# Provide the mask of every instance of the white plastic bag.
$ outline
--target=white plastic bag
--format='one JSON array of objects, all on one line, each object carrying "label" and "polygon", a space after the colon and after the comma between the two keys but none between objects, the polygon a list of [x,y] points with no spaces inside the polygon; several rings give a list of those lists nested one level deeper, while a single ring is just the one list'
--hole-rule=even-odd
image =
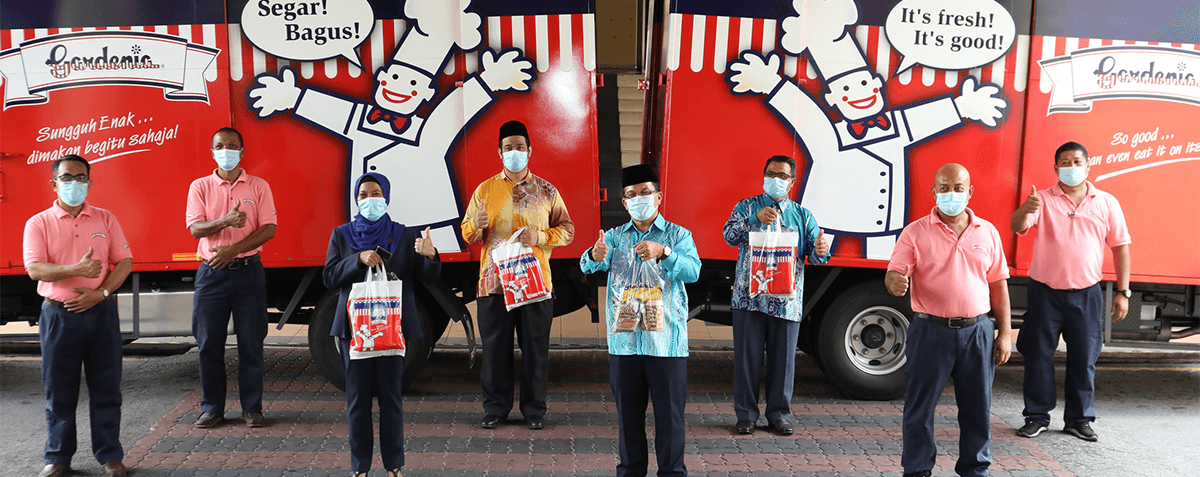
[{"label": "white plastic bag", "polygon": [[350,360],[361,359],[383,356],[405,356],[405,341],[402,328],[402,280],[389,280],[384,264],[380,264],[368,269],[365,280],[353,285],[347,301],[347,313],[351,330]]},{"label": "white plastic bag", "polygon": [[520,306],[549,299],[552,295],[544,281],[539,262],[532,249],[521,244],[518,240],[523,228],[515,230],[511,238],[502,244],[492,248],[490,255],[503,289],[506,309],[510,311]]}]

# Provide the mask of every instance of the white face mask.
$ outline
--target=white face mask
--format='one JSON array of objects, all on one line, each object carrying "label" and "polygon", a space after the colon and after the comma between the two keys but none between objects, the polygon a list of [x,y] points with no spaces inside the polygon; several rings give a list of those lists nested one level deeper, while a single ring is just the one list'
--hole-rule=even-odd
[{"label": "white face mask", "polygon": [[1060,167],[1058,171],[1059,180],[1071,187],[1077,186],[1085,180],[1087,176],[1087,166],[1079,166],[1077,167]]},{"label": "white face mask", "polygon": [[511,172],[515,173],[525,169],[528,163],[528,155],[527,151],[512,150],[502,153],[502,160],[505,168]]},{"label": "white face mask", "polygon": [[242,151],[233,149],[223,149],[219,150],[212,150],[212,154],[220,169],[227,172],[231,171],[237,168],[240,161]]},{"label": "white face mask", "polygon": [[654,215],[658,207],[654,204],[655,198],[653,194],[650,195],[639,196],[629,199],[625,199],[628,210],[632,218],[639,221],[643,221],[648,219]]}]

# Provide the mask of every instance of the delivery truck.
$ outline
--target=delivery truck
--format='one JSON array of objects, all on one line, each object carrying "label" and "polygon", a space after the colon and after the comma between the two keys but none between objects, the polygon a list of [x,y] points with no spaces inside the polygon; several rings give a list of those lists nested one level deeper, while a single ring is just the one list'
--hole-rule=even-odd
[{"label": "delivery truck", "polygon": [[[700,281],[689,286],[690,318],[727,325],[737,250],[725,244],[720,231],[736,201],[761,192],[760,168],[767,157],[783,153],[800,164],[793,199],[812,211],[835,249],[828,265],[806,267],[804,317],[799,345],[848,396],[883,400],[901,395],[906,331],[912,314],[907,297],[891,297],[883,287],[883,269],[899,231],[934,208],[933,173],[952,161],[968,167],[976,187],[971,210],[998,226],[1009,262],[1015,322],[1021,324],[1033,237],[1012,234],[1007,220],[1031,188],[1054,185],[1053,150],[1071,140],[1088,147],[1092,182],[1121,201],[1133,237],[1130,318],[1104,327],[1108,344],[1185,348],[1178,340],[1200,332],[1196,301],[1200,267],[1200,62],[1197,4],[1166,2],[1129,7],[1126,2],[1069,0],[1006,1],[578,0],[350,0],[321,2],[192,0],[148,9],[133,0],[94,4],[45,0],[0,5],[0,128],[0,322],[36,324],[41,299],[25,272],[20,243],[24,221],[53,203],[49,163],[67,153],[90,160],[94,183],[87,200],[116,214],[134,251],[134,272],[117,294],[126,339],[189,334],[198,245],[185,228],[186,191],[192,180],[213,172],[210,138],[219,127],[234,126],[245,137],[244,169],[272,185],[280,225],[262,253],[273,323],[307,323],[312,358],[327,379],[340,385],[342,369],[329,333],[337,297],[319,282],[330,232],[357,212],[347,196],[354,179],[366,172],[384,172],[406,199],[392,201],[388,214],[410,226],[431,227],[445,265],[439,282],[418,285],[418,315],[404,320],[429,332],[409,343],[408,370],[420,371],[450,321],[470,324],[479,266],[479,247],[465,245],[458,229],[465,197],[501,167],[496,147],[499,124],[519,119],[531,129],[531,170],[557,186],[575,223],[576,241],[552,252],[556,316],[587,308],[598,321],[603,277],[584,277],[577,262],[600,231],[628,220],[620,201],[619,168],[630,163],[652,163],[662,178],[664,216],[692,231],[703,263]],[[397,62],[431,72],[406,127],[373,118],[379,91]],[[4,341],[36,340],[36,328],[0,335]],[[1111,303],[1113,268],[1106,262],[1106,303]],[[643,106],[631,114],[620,98],[631,97]]]}]

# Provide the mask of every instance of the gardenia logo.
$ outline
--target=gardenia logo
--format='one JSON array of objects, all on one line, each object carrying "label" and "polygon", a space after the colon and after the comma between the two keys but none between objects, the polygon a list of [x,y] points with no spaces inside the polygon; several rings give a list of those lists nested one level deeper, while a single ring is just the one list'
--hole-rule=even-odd
[{"label": "gardenia logo", "polygon": [[1200,80],[1196,77],[1200,69],[1200,51],[1166,46],[1134,45],[1114,45],[1102,47],[1081,49],[1064,56],[1043,60],[1038,63],[1053,84],[1048,114],[1067,112],[1090,112],[1092,101],[1116,99],[1158,100],[1200,105]]},{"label": "gardenia logo", "polygon": [[50,69],[50,74],[59,79],[66,78],[74,71],[85,70],[153,69],[161,68],[161,65],[154,64],[149,54],[138,56],[142,50],[140,46],[135,43],[130,49],[132,54],[123,56],[109,55],[109,45],[102,46],[97,56],[75,56],[71,57],[66,44],[59,44],[51,48],[46,64]]}]

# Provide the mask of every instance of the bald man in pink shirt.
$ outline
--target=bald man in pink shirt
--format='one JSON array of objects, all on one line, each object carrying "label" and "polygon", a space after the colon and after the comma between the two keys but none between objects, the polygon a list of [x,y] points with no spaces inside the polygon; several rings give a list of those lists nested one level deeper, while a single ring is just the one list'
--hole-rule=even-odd
[{"label": "bald man in pink shirt", "polygon": [[1122,210],[1116,198],[1085,180],[1090,170],[1086,149],[1080,144],[1068,141],[1055,152],[1054,168],[1059,179],[1057,184],[1043,191],[1032,188],[1031,194],[1011,218],[1012,229],[1021,236],[1033,231],[1035,236],[1028,291],[1028,310],[1016,344],[1024,359],[1024,414],[1026,422],[1016,433],[1029,439],[1048,429],[1057,394],[1052,358],[1061,337],[1067,346],[1065,388],[1064,431],[1084,440],[1096,441],[1099,437],[1089,424],[1095,420],[1094,391],[1095,364],[1103,344],[1103,300],[1100,284],[1105,251],[1111,249],[1117,280],[1112,306],[1114,322],[1124,319],[1128,310],[1130,271],[1129,245],[1131,240]]},{"label": "bald man in pink shirt", "polygon": [[[973,192],[968,171],[959,164],[947,164],[936,172],[933,191],[938,204],[930,215],[912,222],[902,231],[891,258],[884,281],[890,293],[901,297],[911,289],[911,302],[915,317],[907,332],[902,464],[905,477],[930,477],[937,453],[933,422],[935,407],[950,377],[954,380],[960,432],[959,459],[954,469],[961,476],[986,476],[992,459],[990,452],[990,409],[994,368],[1008,361],[1011,347],[1010,305],[1007,284],[1009,273],[999,234],[991,223],[977,216],[966,206]],[[995,315],[995,326],[988,318],[989,311]]]}]

